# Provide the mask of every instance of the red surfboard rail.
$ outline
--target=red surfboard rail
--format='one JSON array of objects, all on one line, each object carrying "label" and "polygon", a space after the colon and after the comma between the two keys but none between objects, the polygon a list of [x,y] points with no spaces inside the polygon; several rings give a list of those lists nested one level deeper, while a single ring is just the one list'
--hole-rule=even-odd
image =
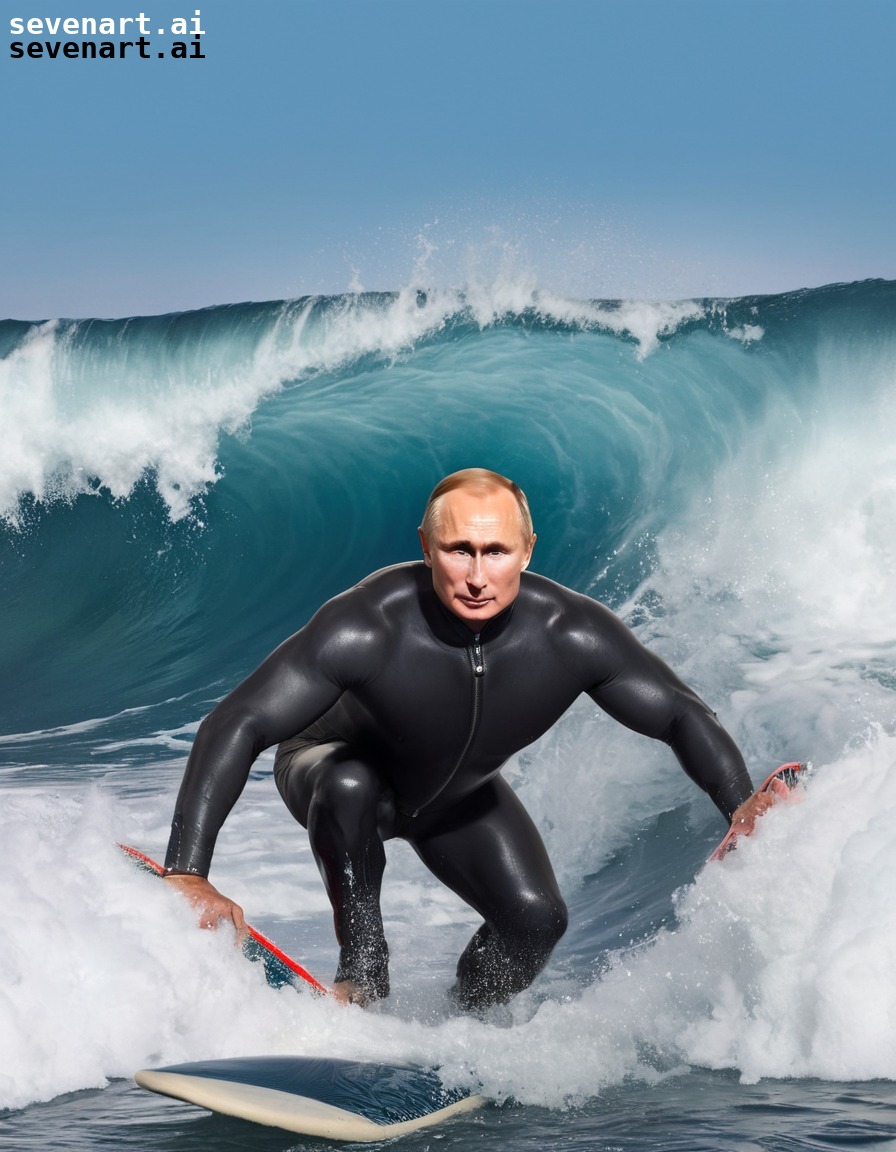
[{"label": "red surfboard rail", "polygon": [[[808,762],[788,762],[775,769],[764,781],[756,792],[770,792],[775,796],[775,800],[787,799],[792,791],[808,771],[809,767]],[[710,862],[721,859],[736,847],[737,837],[750,835],[752,833],[742,831],[733,825],[709,858]]]},{"label": "red surfboard rail", "polygon": [[[243,941],[243,950],[249,959],[262,961],[265,965],[266,976],[269,982],[278,987],[290,981],[291,976],[297,977],[319,992],[329,993],[329,989],[319,981],[299,963],[290,957],[258,930],[247,924],[246,929],[248,939]],[[117,847],[143,869],[160,877],[164,876],[164,867],[136,848],[118,842]]]}]

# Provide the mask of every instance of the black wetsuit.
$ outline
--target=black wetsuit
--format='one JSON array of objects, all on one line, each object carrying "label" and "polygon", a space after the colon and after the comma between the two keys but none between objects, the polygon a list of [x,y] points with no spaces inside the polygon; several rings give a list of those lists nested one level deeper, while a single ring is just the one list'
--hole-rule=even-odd
[{"label": "black wetsuit", "polygon": [[374,996],[388,992],[387,957],[378,900],[385,859],[382,841],[395,836],[408,840],[431,870],[485,918],[459,961],[457,996],[467,1006],[506,1000],[533,980],[566,927],[566,912],[547,854],[533,823],[499,772],[508,757],[545,733],[583,692],[625,726],[668,743],[689,775],[728,817],[753,791],[741,754],[711,711],[602,604],[526,571],[516,601],[476,634],[436,598],[429,568],[418,562],[384,569],[332,600],[215,708],[200,726],[179,794],[166,863],[170,871],[207,874],[217,834],[245,784],[251,764],[262,750],[280,742],[274,768],[278,786],[293,815],[306,826],[332,903],[341,953],[337,979],[352,979]]}]

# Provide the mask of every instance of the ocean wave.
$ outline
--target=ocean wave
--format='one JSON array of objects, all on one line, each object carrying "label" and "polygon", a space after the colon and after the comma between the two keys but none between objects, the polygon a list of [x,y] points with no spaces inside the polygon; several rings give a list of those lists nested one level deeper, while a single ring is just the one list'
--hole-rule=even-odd
[{"label": "ocean wave", "polygon": [[[142,478],[150,477],[174,522],[190,514],[192,503],[220,478],[220,437],[248,432],[249,421],[265,397],[317,374],[346,372],[368,356],[387,363],[429,342],[457,340],[467,333],[507,325],[577,332],[600,331],[634,341],[641,359],[687,323],[720,319],[719,306],[693,301],[669,304],[570,301],[513,281],[462,292],[409,289],[400,292],[228,306],[187,313],[112,321],[51,321],[30,326],[10,321],[0,324],[0,423],[5,430],[0,482],[0,515],[13,525],[26,521],[25,507],[104,492],[114,500],[128,499]],[[734,324],[728,333],[739,339],[759,339],[759,325]]]},{"label": "ocean wave", "polygon": [[[3,420],[0,699],[5,795],[0,831],[13,945],[2,954],[1,1034],[16,1055],[0,1085],[0,1102],[11,1107],[130,1074],[139,1063],[303,1046],[342,1055],[436,1061],[459,1083],[482,1081],[490,1094],[559,1108],[633,1079],[655,1080],[686,1064],[737,1069],[742,1076],[894,1077],[886,1020],[895,936],[889,890],[896,720],[896,624],[891,593],[896,528],[895,285],[879,282],[671,307],[556,300],[521,281],[464,294],[432,290],[234,306],[168,317],[0,326]],[[540,985],[507,1010],[518,1042],[490,1024],[441,1016],[430,982],[447,981],[476,917],[426,877],[407,845],[391,845],[385,910],[395,962],[396,1010],[367,1017],[271,992],[222,940],[188,930],[189,915],[116,860],[113,838],[162,853],[183,760],[200,716],[323,601],[382,565],[414,557],[422,502],[442,474],[478,463],[514,476],[529,493],[539,537],[533,568],[607,602],[708,701],[737,740],[757,778],[783,760],[811,758],[817,766],[802,803],[776,809],[758,836],[719,866],[699,867],[721,830],[713,805],[680,773],[664,745],[642,740],[583,703],[506,770],[540,827],[574,911],[573,927]],[[254,914],[294,927],[303,957],[326,978],[334,968],[331,920],[313,860],[275,794],[266,753],[222,834],[215,877],[238,898],[250,875]],[[237,1001],[249,1007],[236,1026],[218,1006]],[[115,1006],[130,1004],[126,1029]]]},{"label": "ocean wave", "polygon": [[[772,297],[662,305],[564,301],[519,282],[460,292],[423,290],[231,306],[163,317],[0,326],[0,400],[6,452],[0,454],[5,637],[6,730],[36,729],[95,715],[94,689],[80,669],[92,667],[108,713],[223,685],[247,670],[327,598],[376,568],[416,554],[414,528],[431,485],[452,469],[480,462],[519,479],[537,512],[539,570],[619,606],[634,594],[679,532],[685,563],[698,574],[711,549],[738,556],[737,527],[751,523],[752,544],[776,532],[784,549],[793,517],[816,528],[803,542],[823,570],[844,547],[860,566],[862,541],[847,526],[884,540],[889,498],[895,284],[872,282]],[[816,499],[834,459],[840,479],[825,500]],[[839,509],[838,535],[822,530],[831,507]],[[761,523],[749,516],[761,500]]]}]

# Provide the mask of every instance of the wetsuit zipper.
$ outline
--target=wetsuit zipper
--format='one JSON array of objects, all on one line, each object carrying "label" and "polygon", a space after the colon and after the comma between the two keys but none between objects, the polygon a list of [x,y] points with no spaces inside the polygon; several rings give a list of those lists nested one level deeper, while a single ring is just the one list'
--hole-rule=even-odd
[{"label": "wetsuit zipper", "polygon": [[[482,687],[485,670],[484,657],[480,634],[475,634],[472,644],[465,649],[471,668],[473,694],[470,726],[464,746],[452,770],[439,790],[429,799],[424,807],[428,807],[445,789],[454,779],[466,760],[476,735],[481,717]],[[418,809],[410,815],[415,818],[422,809]]]},{"label": "wetsuit zipper", "polygon": [[480,634],[476,634],[472,645],[466,649],[471,666],[473,695],[470,726],[465,744],[449,776],[440,792],[455,778],[466,760],[476,735],[478,728],[481,714],[482,686],[485,669]]}]

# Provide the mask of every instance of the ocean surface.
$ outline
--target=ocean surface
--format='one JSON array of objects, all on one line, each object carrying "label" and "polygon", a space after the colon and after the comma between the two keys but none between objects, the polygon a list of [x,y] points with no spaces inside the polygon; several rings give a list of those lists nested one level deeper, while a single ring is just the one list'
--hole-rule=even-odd
[{"label": "ocean surface", "polygon": [[[431,289],[245,304],[128,320],[0,321],[0,889],[5,922],[0,957],[0,1147],[18,1150],[302,1151],[327,1145],[196,1110],[136,1089],[130,1076],[144,1066],[231,1055],[292,1053],[425,1062],[493,1101],[484,1110],[400,1142],[403,1149],[744,1151],[896,1148],[896,283],[873,281],[741,299],[648,303],[568,300],[511,280],[461,292]],[[395,995],[370,1013],[265,984],[227,934],[194,931],[190,909],[116,852],[116,839],[162,857],[184,759],[201,716],[322,602],[378,567],[417,556],[416,529],[428,491],[445,473],[473,464],[508,473],[528,491],[539,537],[532,568],[607,603],[708,700],[741,745],[756,782],[784,760],[810,759],[814,772],[796,802],[774,808],[755,835],[721,863],[703,864],[725,829],[711,802],[686,779],[668,749],[627,732],[585,702],[506,769],[543,832],[571,909],[571,929],[533,989],[483,1019],[451,1015],[444,993],[476,917],[430,878],[405,844],[390,843],[384,904]],[[336,964],[329,910],[305,839],[277,798],[266,752],[220,837],[211,880],[245,906],[249,919],[326,981]]]}]

